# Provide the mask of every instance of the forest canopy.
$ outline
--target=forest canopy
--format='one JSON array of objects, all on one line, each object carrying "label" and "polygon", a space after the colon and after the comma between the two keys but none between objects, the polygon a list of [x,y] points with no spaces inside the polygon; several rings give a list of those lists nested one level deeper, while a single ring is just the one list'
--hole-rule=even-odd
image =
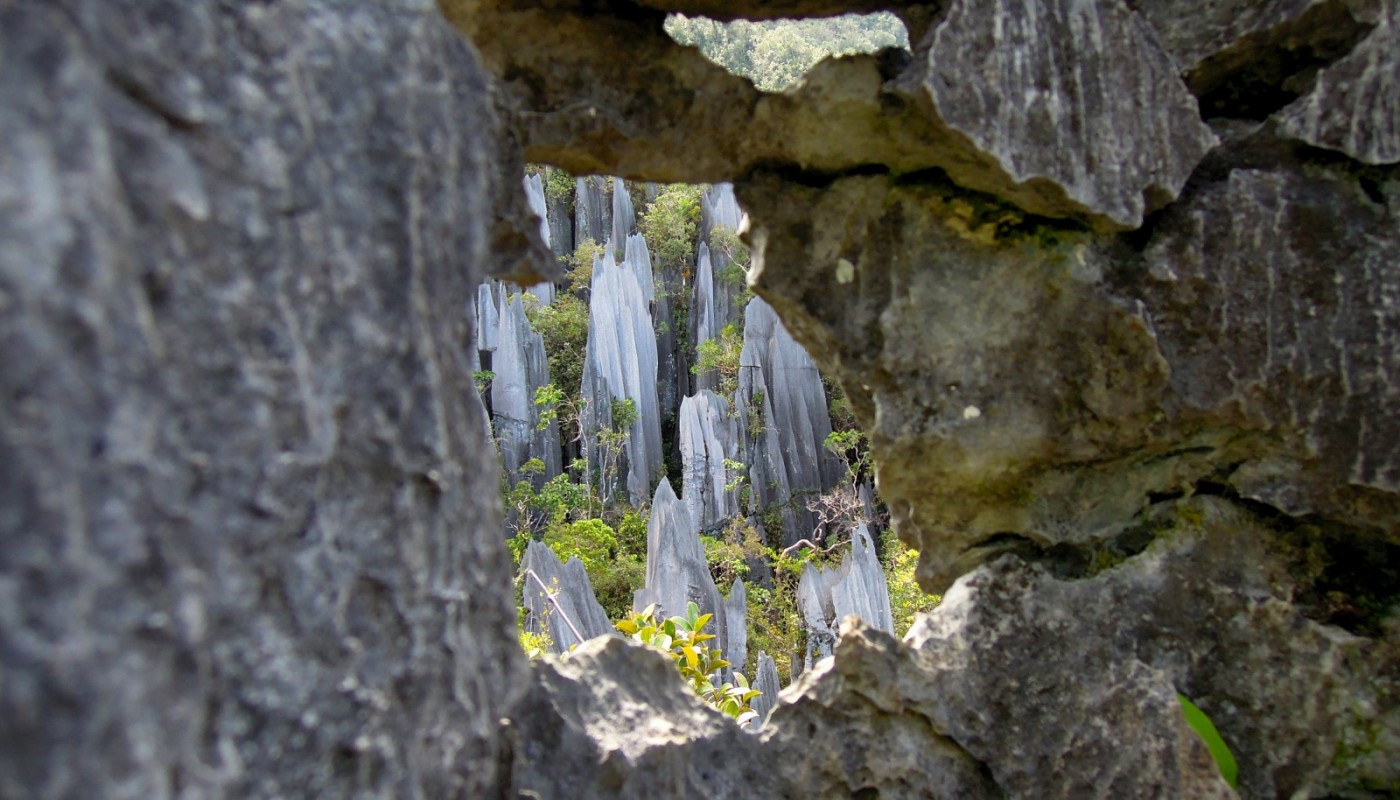
[{"label": "forest canopy", "polygon": [[773,92],[784,90],[820,60],[828,56],[875,52],[890,47],[908,48],[908,36],[903,23],[890,12],[865,15],[846,15],[822,19],[718,22],[705,18],[672,14],[666,22],[666,30],[678,43],[698,47],[706,57],[733,73],[751,79],[761,90]]}]

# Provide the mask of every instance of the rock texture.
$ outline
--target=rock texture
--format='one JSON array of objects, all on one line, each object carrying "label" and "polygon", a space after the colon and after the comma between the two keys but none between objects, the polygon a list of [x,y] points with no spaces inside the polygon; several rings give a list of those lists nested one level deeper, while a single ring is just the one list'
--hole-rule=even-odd
[{"label": "rock texture", "polygon": [[662,618],[685,614],[688,603],[695,602],[702,613],[714,614],[713,623],[708,632],[716,636],[715,643],[728,643],[727,617],[722,597],[711,576],[695,522],[686,504],[677,498],[668,480],[663,477],[653,498],[647,532],[647,561],[645,586],[635,593],[633,608],[639,611],[655,603],[658,607],[657,614]]},{"label": "rock texture", "polygon": [[549,546],[540,541],[531,541],[521,561],[523,607],[526,612],[524,623],[526,630],[532,633],[548,632],[552,653],[561,654],[589,639],[615,633],[615,629],[597,599],[584,566],[575,556],[563,563]]},{"label": "rock texture", "polygon": [[427,3],[75,1],[0,4],[0,446],[0,792],[7,798],[485,797],[502,776],[498,721],[519,694],[520,675],[494,489],[497,471],[469,370],[472,298],[485,267],[516,256],[490,252],[499,128],[475,54]]},{"label": "rock texture", "polygon": [[[590,467],[600,475],[599,495],[611,498],[623,490],[634,505],[644,502],[663,463],[657,385],[658,364],[657,347],[646,293],[638,276],[650,272],[649,261],[643,273],[641,266],[614,263],[610,252],[594,261],[590,298],[590,322],[585,357],[583,395],[586,404],[582,421],[585,451]],[[626,434],[624,442],[599,441],[597,431],[614,431]],[[630,401],[632,421],[627,422],[627,413],[613,410]]]},{"label": "rock texture", "polygon": [[850,547],[839,566],[825,570],[806,563],[797,590],[797,602],[807,630],[808,645],[804,669],[811,669],[816,660],[831,655],[837,632],[842,621],[851,615],[861,619],[867,626],[893,636],[895,632],[887,582],[876,553],[874,543],[864,523],[858,523],[851,532]]},{"label": "rock texture", "polygon": [[705,390],[685,399],[680,406],[678,429],[679,444],[683,466],[683,485],[682,496],[700,530],[712,531],[722,527],[727,520],[739,514],[737,488],[728,488],[737,481],[725,461],[735,461],[739,454],[739,436],[735,419],[730,417],[728,404],[712,391]]},{"label": "rock texture", "polygon": [[[817,520],[804,501],[832,487],[841,476],[842,466],[835,455],[825,449],[824,442],[832,429],[820,376],[810,357],[785,329],[770,306],[757,297],[747,307],[736,404],[737,417],[745,426],[744,462],[750,465],[749,479],[758,509],[776,509],[783,519],[782,545],[789,545],[814,534]],[[779,531],[769,531],[770,536],[779,536]]]},{"label": "rock texture", "polygon": [[1395,55],[1400,49],[1400,4],[1392,0],[1380,0],[1374,29],[1344,57],[1321,72],[1312,91],[1279,114],[1283,131],[1309,144],[1335,150],[1366,164],[1394,164],[1400,161],[1400,78],[1395,67]]},{"label": "rock texture", "polygon": [[522,295],[514,293],[504,300],[499,317],[500,328],[492,361],[493,376],[490,386],[492,421],[504,468],[513,477],[528,460],[540,459],[544,468],[534,473],[533,478],[538,485],[562,473],[559,429],[556,420],[550,420],[541,428],[539,409],[534,402],[537,390],[550,383],[546,353],[541,335],[533,330],[525,313]]},{"label": "rock texture", "polygon": [[[68,0],[0,6],[0,534],[0,794],[7,798],[326,797],[1230,797],[1175,701],[1180,692],[1209,714],[1239,759],[1239,797],[1383,797],[1400,791],[1399,479],[1395,457],[1397,229],[1394,0],[1189,4],[1160,0],[966,0],[898,8],[913,25],[914,52],[825,61],[788,94],[765,95],[665,37],[664,10],[761,17],[869,7],[815,0],[772,3],[441,0],[441,10],[481,51],[447,31],[433,4],[411,0],[257,3]],[[472,379],[472,307],[502,307],[483,275],[536,283],[551,264],[520,178],[522,153],[585,173],[734,184],[750,215],[754,287],[784,320],[756,306],[739,410],[780,506],[821,482],[822,415],[791,333],[841,382],[874,447],[880,486],[901,537],[920,548],[922,584],[948,593],[903,643],[855,624],[779,703],[755,738],[698,703],[663,659],[609,636],[524,673],[513,633],[495,472]],[[629,498],[643,503],[660,471],[653,301],[620,227],[595,273],[595,341],[587,388],[595,414],[622,397],[639,404],[624,465]],[[685,506],[662,481],[652,513],[647,596],[700,600],[727,626]],[[576,233],[605,241],[626,200],[587,178]]]}]

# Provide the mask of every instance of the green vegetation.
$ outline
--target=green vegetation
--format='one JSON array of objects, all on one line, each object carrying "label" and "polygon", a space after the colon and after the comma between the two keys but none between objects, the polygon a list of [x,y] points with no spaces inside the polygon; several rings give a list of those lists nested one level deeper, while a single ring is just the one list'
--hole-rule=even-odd
[{"label": "green vegetation", "polygon": [[926,593],[917,585],[916,576],[918,552],[900,542],[892,530],[884,534],[882,543],[886,564],[886,574],[895,634],[902,637],[909,629],[918,613],[932,612],[941,601],[941,596]]},{"label": "green vegetation", "polygon": [[473,381],[478,392],[483,394],[489,390],[490,384],[496,374],[492,371],[483,369],[473,372]]},{"label": "green vegetation", "polygon": [[[584,404],[581,390],[589,326],[588,292],[594,263],[604,251],[598,243],[585,239],[566,260],[567,282],[548,306],[526,295],[526,314],[543,339],[552,383],[539,389],[534,399],[543,425],[559,423],[567,462],[587,434],[597,445],[602,458],[591,467],[577,457],[564,474],[540,483],[546,465],[534,458],[501,485],[513,552],[518,561],[530,540],[543,541],[562,559],[579,558],[608,617],[636,626],[627,636],[667,650],[698,693],[733,716],[745,715],[752,692],[740,676],[732,686],[715,686],[709,676],[724,663],[722,655],[705,644],[710,638],[698,610],[666,621],[631,613],[632,594],[644,584],[648,511],[599,497],[599,487],[613,483],[638,410],[634,402],[622,399],[599,411],[606,423],[601,431],[582,431]],[[844,555],[847,526],[862,511],[855,488],[873,473],[869,444],[838,385],[826,381],[834,428],[825,445],[845,459],[851,470],[829,498],[796,497],[791,505],[828,501],[819,510],[830,532],[821,546],[785,552],[765,541],[749,518],[735,517],[720,530],[706,531],[702,539],[710,571],[722,593],[731,593],[734,581],[742,577],[747,585],[750,663],[751,671],[760,650],[772,655],[784,680],[790,679],[794,659],[806,650],[806,635],[796,601],[796,588],[805,564],[836,565]],[[674,332],[685,340],[703,186],[666,186],[651,203],[640,204],[639,224],[657,268],[657,297],[670,300]],[[904,633],[916,613],[935,608],[939,598],[924,594],[913,580],[917,555],[887,534],[882,544],[897,632]],[[731,401],[737,389],[743,330],[742,321],[725,326],[719,336],[698,346],[689,361],[694,375],[713,375],[720,393]],[[732,229],[717,226],[708,235],[720,285],[743,287],[753,257]],[[727,490],[739,492],[747,512],[757,514],[776,542],[786,507],[755,508],[748,463],[725,461]],[[547,194],[556,201],[572,197],[574,178],[553,168],[542,168]],[[752,437],[764,434],[763,396],[751,398],[749,413],[740,422]],[[527,653],[542,653],[552,647],[548,636],[522,633],[519,640]],[[791,42],[801,29],[792,29],[769,43]],[[493,376],[484,370],[474,376],[483,388]],[[640,201],[642,187],[629,184],[628,189]],[[818,39],[835,46],[839,37],[823,36]]]},{"label": "green vegetation", "polygon": [[677,184],[666,187],[639,216],[638,226],[648,244],[650,254],[658,266],[677,269],[687,275],[694,260],[701,201],[705,187],[701,185]]},{"label": "green vegetation", "polygon": [[617,629],[636,643],[661,651],[674,661],[683,680],[707,703],[744,725],[757,716],[748,704],[761,693],[751,688],[742,672],[734,671],[735,683],[714,684],[712,676],[731,664],[724,660],[721,651],[706,644],[716,636],[704,632],[704,628],[711,618],[711,614],[700,614],[697,604],[690,602],[684,616],[673,616],[663,621],[656,618],[656,605],[651,605],[639,613],[634,613],[616,624]]},{"label": "green vegetation", "polygon": [[721,284],[740,288],[746,287],[748,271],[751,263],[751,254],[749,249],[739,238],[734,230],[725,226],[716,226],[709,232],[709,243],[714,264],[725,264],[717,270],[716,277]]},{"label": "green vegetation", "polygon": [[706,57],[733,73],[748,78],[764,91],[781,91],[799,79],[808,69],[827,56],[874,52],[889,47],[908,48],[908,38],[903,24],[891,13],[849,15],[822,19],[719,23],[705,18],[674,15],[666,21],[666,30],[677,42],[698,47]]},{"label": "green vegetation", "polygon": [[738,379],[743,341],[743,335],[737,325],[731,323],[722,330],[719,339],[709,339],[702,342],[696,347],[696,362],[691,368],[692,374],[699,375],[714,373],[718,381],[718,394],[731,400],[738,387]]},{"label": "green vegetation", "polygon": [[1185,696],[1178,693],[1177,697],[1182,708],[1187,724],[1200,737],[1207,747],[1225,781],[1233,788],[1237,788],[1238,772],[1238,765],[1233,755],[1208,716]]}]

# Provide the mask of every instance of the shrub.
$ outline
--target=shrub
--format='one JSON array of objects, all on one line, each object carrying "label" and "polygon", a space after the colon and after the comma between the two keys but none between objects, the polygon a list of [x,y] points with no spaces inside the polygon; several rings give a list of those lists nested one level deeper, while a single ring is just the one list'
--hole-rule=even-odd
[{"label": "shrub", "polygon": [[640,217],[638,227],[647,242],[650,253],[659,266],[686,270],[694,260],[697,231],[700,215],[700,202],[705,187],[699,185],[675,184],[665,188],[650,204]]},{"label": "shrub", "polygon": [[743,335],[737,326],[731,323],[722,330],[719,339],[707,339],[698,345],[696,351],[696,362],[691,368],[692,374],[699,375],[712,372],[717,375],[719,386],[718,391],[720,395],[732,401],[733,396],[737,390],[740,365],[740,357],[743,345]]},{"label": "shrub", "polygon": [[911,626],[916,613],[933,611],[941,601],[941,596],[928,594],[918,586],[915,575],[919,552],[900,543],[893,531],[885,532],[883,544],[886,564],[885,570],[896,636],[903,636]]},{"label": "shrub", "polygon": [[708,645],[716,636],[702,632],[713,615],[700,613],[696,603],[689,602],[684,616],[674,616],[662,621],[657,620],[655,604],[617,623],[616,628],[634,642],[663,652],[675,663],[683,679],[704,701],[742,724],[746,724],[757,717],[749,703],[761,693],[750,688],[743,672],[734,671],[735,682],[715,685],[714,677],[721,669],[731,666],[723,657],[721,651]]}]

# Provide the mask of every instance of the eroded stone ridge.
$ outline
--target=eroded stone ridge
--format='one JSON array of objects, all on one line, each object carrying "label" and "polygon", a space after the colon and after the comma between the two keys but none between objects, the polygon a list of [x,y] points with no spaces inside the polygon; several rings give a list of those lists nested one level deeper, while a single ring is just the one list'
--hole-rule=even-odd
[{"label": "eroded stone ridge", "polygon": [[975,151],[993,160],[1006,175],[1003,185],[960,164],[945,168],[954,179],[972,188],[990,191],[1040,213],[1064,202],[1128,228],[1138,227],[1145,212],[1175,197],[1198,162],[1216,141],[1199,117],[1197,104],[1148,26],[1120,0],[1054,0],[954,0],[945,16],[916,48],[915,65],[899,80],[906,90],[928,101],[931,114],[954,132],[967,137]]},{"label": "eroded stone ridge", "polygon": [[1400,75],[1395,63],[1396,53],[1400,51],[1400,4],[1394,0],[1380,0],[1374,30],[1346,56],[1321,72],[1313,90],[1279,114],[1284,132],[1310,144],[1338,151],[1366,164],[1393,164],[1400,161]]}]

